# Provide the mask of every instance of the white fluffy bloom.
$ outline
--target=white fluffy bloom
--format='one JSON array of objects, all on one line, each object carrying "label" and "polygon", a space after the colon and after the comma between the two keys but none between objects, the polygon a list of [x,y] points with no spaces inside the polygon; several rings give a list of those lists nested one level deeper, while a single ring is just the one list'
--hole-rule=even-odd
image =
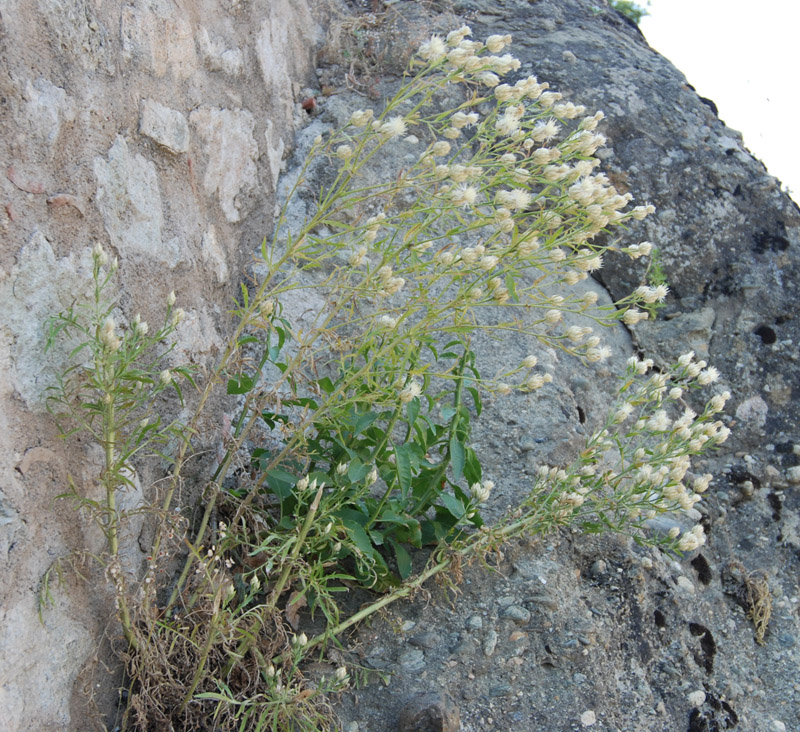
[{"label": "white fluffy bloom", "polygon": [[412,379],[398,394],[399,398],[402,403],[408,403],[413,399],[420,396],[422,392],[422,385],[417,381]]},{"label": "white fluffy bloom", "polygon": [[352,157],[354,151],[350,145],[344,144],[337,147],[335,151],[336,156],[340,159],[345,161]]},{"label": "white fluffy bloom", "polygon": [[449,142],[445,141],[438,141],[432,146],[431,151],[434,156],[445,156],[451,151],[451,146]]},{"label": "white fluffy bloom", "polygon": [[511,35],[492,35],[487,38],[485,44],[490,53],[498,53],[503,50],[504,47],[511,44]]},{"label": "white fluffy bloom", "polygon": [[625,324],[629,326],[635,325],[641,321],[649,319],[649,313],[635,309],[629,309],[625,311],[622,319]]},{"label": "white fluffy bloom", "polygon": [[430,61],[437,61],[444,57],[446,50],[446,46],[444,41],[439,35],[433,35],[429,40],[421,45],[418,50],[418,54],[424,59]]},{"label": "white fluffy bloom", "polygon": [[380,132],[389,138],[393,138],[404,135],[406,132],[406,124],[401,116],[395,116],[380,125]]},{"label": "white fluffy bloom", "polygon": [[477,198],[478,192],[476,188],[472,186],[458,186],[449,193],[449,196],[454,205],[467,208],[473,205]]},{"label": "white fluffy bloom", "polygon": [[549,324],[555,324],[559,322],[562,318],[562,311],[555,309],[549,309],[545,314],[545,321]]},{"label": "white fluffy bloom", "polygon": [[352,113],[350,119],[350,123],[357,127],[364,127],[369,124],[373,117],[373,111],[370,109],[366,110],[357,110]]},{"label": "white fluffy bloom", "polygon": [[720,375],[719,371],[714,366],[710,366],[702,371],[701,371],[697,378],[697,380],[700,385],[708,385],[718,380]]}]

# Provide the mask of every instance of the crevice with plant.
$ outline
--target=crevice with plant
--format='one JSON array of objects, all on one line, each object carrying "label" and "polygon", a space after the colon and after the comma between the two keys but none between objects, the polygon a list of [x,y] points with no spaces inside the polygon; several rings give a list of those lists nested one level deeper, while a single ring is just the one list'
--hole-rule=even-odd
[{"label": "crevice with plant", "polygon": [[[594,328],[649,319],[648,309],[668,294],[664,283],[644,285],[612,306],[599,306],[596,294],[578,287],[609,256],[644,257],[653,251],[648,241],[619,249],[608,234],[647,216],[653,209],[617,192],[598,168],[603,113],[591,115],[532,77],[501,84],[520,64],[504,50],[511,36],[492,35],[482,44],[465,27],[422,44],[399,91],[380,112],[356,109],[345,127],[317,139],[270,237],[265,239],[253,266],[259,280],[241,287],[232,338],[218,363],[204,378],[172,362],[170,339],[183,314],[170,296],[163,326],[154,334],[136,317],[125,326],[111,295],[117,266],[98,245],[94,251],[94,300],[52,320],[51,343],[65,333],[82,341],[50,399],[65,436],[85,431],[104,448],[103,499],[90,501],[83,487],[72,485],[68,494],[94,517],[108,538],[103,561],[117,598],[130,697],[121,722],[128,729],[318,730],[332,727],[328,698],[362,676],[357,668],[332,662],[321,677],[306,672],[308,659],[325,660],[344,631],[446,571],[456,577],[462,564],[482,559],[513,539],[567,526],[587,532],[621,532],[680,553],[704,542],[702,527],[656,535],[648,524],[658,514],[691,509],[709,485],[710,475],[684,483],[691,459],[725,440],[728,431],[717,418],[729,394],[711,394],[693,411],[691,394],[717,381],[717,371],[688,353],[666,371],[634,356],[621,376],[617,403],[570,466],[541,469],[527,496],[498,520],[486,525],[479,514],[493,492],[469,437],[488,393],[498,400],[518,391],[546,399],[550,375],[532,354],[501,373],[483,374],[473,341],[479,333],[526,336],[592,364],[611,355]],[[118,535],[130,516],[117,508],[117,495],[133,487],[138,459],[155,452],[171,465],[167,489],[147,495],[159,528],[144,576],[121,570]],[[225,452],[203,490],[204,514],[193,528],[171,505],[188,458],[199,445],[201,418],[219,389],[238,402],[238,416],[221,438]],[[156,397],[188,387],[200,390],[187,424],[159,418]],[[292,196],[306,195],[319,161],[332,170],[327,183],[318,187],[307,221],[297,222],[289,214]],[[375,164],[411,133],[424,151],[413,162],[380,174]],[[353,589],[372,599],[348,617],[337,597]],[[184,557],[183,571],[170,580],[159,570],[178,554]],[[583,316],[582,326],[564,324],[566,313]]]}]

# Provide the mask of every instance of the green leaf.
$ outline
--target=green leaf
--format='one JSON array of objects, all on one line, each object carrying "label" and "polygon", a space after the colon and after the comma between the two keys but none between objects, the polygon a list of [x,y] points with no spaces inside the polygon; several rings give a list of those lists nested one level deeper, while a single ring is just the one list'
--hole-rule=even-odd
[{"label": "green leaf", "polygon": [[378,413],[370,411],[360,415],[356,421],[353,430],[353,436],[357,436],[374,422],[378,417]]},{"label": "green leaf", "polygon": [[331,394],[335,388],[330,378],[328,377],[324,377],[316,381],[321,390],[326,393]]},{"label": "green leaf", "polygon": [[290,496],[293,488],[297,481],[297,477],[279,468],[275,468],[266,473],[268,487],[282,500]]},{"label": "green leaf", "polygon": [[412,469],[412,457],[411,444],[400,445],[395,447],[396,465],[396,471],[399,484],[403,495],[407,494],[411,487]]},{"label": "green leaf", "polygon": [[369,466],[363,464],[359,457],[354,457],[348,465],[347,476],[351,483],[357,483],[364,479],[370,470]]},{"label": "green leaf", "polygon": [[376,553],[369,536],[360,524],[343,518],[343,524],[350,535],[357,548],[367,556],[374,557]]},{"label": "green leaf", "polygon": [[482,467],[479,459],[475,452],[472,448],[466,448],[466,455],[464,467],[464,475],[468,483],[472,484],[481,480],[482,474]]},{"label": "green leaf", "polygon": [[462,502],[457,498],[448,493],[441,493],[439,497],[441,502],[447,510],[455,519],[460,520],[466,514],[466,508]]},{"label": "green leaf", "polygon": [[406,409],[407,417],[409,426],[413,426],[419,414],[420,408],[420,403],[419,399],[413,399],[407,404]]},{"label": "green leaf", "polygon": [[239,395],[248,393],[253,388],[254,384],[253,378],[245,374],[240,374],[234,375],[229,379],[227,386],[227,394],[232,395]]},{"label": "green leaf", "polygon": [[482,409],[482,403],[480,395],[478,390],[474,387],[467,387],[467,389],[472,396],[477,416],[480,416]]},{"label": "green leaf", "polygon": [[411,557],[407,550],[399,544],[393,538],[388,538],[388,540],[394,550],[396,560],[399,574],[402,579],[405,580],[410,576],[412,569],[412,562]]},{"label": "green leaf", "polygon": [[453,473],[453,477],[454,481],[459,481],[463,473],[465,462],[465,448],[462,442],[460,442],[455,436],[450,439],[449,452],[451,466]]}]

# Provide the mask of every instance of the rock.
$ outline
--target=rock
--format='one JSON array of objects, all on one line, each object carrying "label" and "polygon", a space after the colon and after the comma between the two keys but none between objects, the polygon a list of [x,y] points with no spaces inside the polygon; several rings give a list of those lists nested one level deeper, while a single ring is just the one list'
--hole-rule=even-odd
[{"label": "rock", "polygon": [[700,690],[696,690],[687,695],[687,699],[692,707],[699,707],[704,704],[706,699],[706,695],[704,691]]},{"label": "rock", "polygon": [[581,724],[585,727],[591,726],[596,723],[596,713],[592,710],[587,710],[582,713],[580,717]]},{"label": "rock", "polygon": [[800,484],[800,466],[794,466],[787,469],[786,474],[787,481],[793,485]]},{"label": "rock", "polygon": [[431,649],[436,647],[440,642],[439,636],[431,632],[427,632],[419,634],[410,637],[408,642],[412,645],[416,646],[422,649]]},{"label": "rock", "polygon": [[103,216],[104,223],[112,244],[123,256],[134,254],[142,255],[174,268],[181,256],[176,246],[162,242],[163,217],[161,197],[155,165],[142,156],[131,153],[124,137],[118,136],[105,158],[97,156],[94,161],[94,171],[98,184],[96,202]]},{"label": "rock", "polygon": [[120,32],[122,43],[122,61],[139,66],[158,77],[163,77],[169,72],[173,78],[180,80],[187,79],[197,71],[198,62],[191,24],[187,18],[175,12],[175,6],[161,1],[149,3],[144,0],[138,0],[133,4],[127,4],[121,9]]},{"label": "rock", "polygon": [[139,131],[175,154],[187,152],[189,148],[189,129],[187,121],[184,115],[161,104],[150,98],[142,101],[140,114]]},{"label": "rock", "polygon": [[216,195],[227,220],[232,223],[240,221],[255,205],[258,188],[258,178],[256,164],[258,149],[253,136],[255,122],[251,112],[241,109],[232,110],[207,107],[202,107],[190,113],[190,121],[203,144],[206,163],[203,179],[204,191],[209,195]]},{"label": "rock", "polygon": [[242,72],[244,65],[244,57],[240,48],[225,48],[225,44],[221,39],[211,36],[205,27],[200,27],[196,37],[197,44],[203,64],[210,71],[221,71],[231,76],[239,76]]},{"label": "rock", "polygon": [[414,649],[403,652],[398,659],[398,664],[405,672],[414,672],[422,670],[425,666],[425,656],[423,651],[418,649]]},{"label": "rock", "polygon": [[47,149],[49,158],[52,159],[56,150],[56,146],[62,127],[66,124],[72,123],[76,118],[76,106],[73,98],[67,94],[65,90],[52,84],[48,79],[39,78],[34,82],[27,82],[23,96],[26,101],[25,110],[28,126],[28,133],[31,137],[31,142],[35,141]]},{"label": "rock", "polygon": [[696,311],[684,313],[670,320],[646,321],[632,327],[635,341],[641,346],[645,353],[660,356],[663,361],[670,363],[678,356],[691,350],[695,352],[698,359],[708,359],[712,330],[716,317],[715,310],[709,306]]},{"label": "rock", "polygon": [[502,617],[509,618],[519,625],[525,625],[531,620],[531,613],[527,608],[517,605],[510,605],[505,608],[502,614]]},{"label": "rock", "polygon": [[114,74],[113,52],[104,27],[100,23],[95,11],[96,6],[86,0],[40,0],[39,4],[41,9],[42,17],[50,30],[49,39],[59,55],[66,53],[81,69],[88,72],[102,70],[109,74]]},{"label": "rock", "polygon": [[470,630],[478,630],[482,629],[483,625],[483,620],[481,616],[477,615],[471,615],[467,622],[466,627]]},{"label": "rock", "polygon": [[418,695],[406,702],[399,716],[398,725],[399,732],[457,732],[460,728],[460,714],[458,708],[445,692],[432,692]]},{"label": "rock", "polygon": [[769,407],[762,397],[756,395],[749,398],[740,403],[736,410],[736,417],[740,420],[747,422],[758,428],[763,428],[766,424],[769,411]]},{"label": "rock", "polygon": [[229,278],[229,273],[226,253],[220,244],[216,232],[216,228],[212,225],[204,234],[201,243],[201,255],[204,262],[214,273],[217,281],[221,284],[227,282]]},{"label": "rock", "polygon": [[483,652],[486,657],[490,657],[494,654],[498,640],[498,635],[495,630],[491,629],[487,633],[483,643]]}]

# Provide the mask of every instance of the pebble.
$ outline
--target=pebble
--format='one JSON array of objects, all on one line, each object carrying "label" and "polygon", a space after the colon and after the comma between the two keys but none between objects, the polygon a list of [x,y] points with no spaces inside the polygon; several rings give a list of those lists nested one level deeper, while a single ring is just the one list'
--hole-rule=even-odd
[{"label": "pebble", "polygon": [[800,484],[800,466],[795,466],[790,468],[786,472],[786,476],[789,483],[794,484]]},{"label": "pebble", "polygon": [[789,648],[793,647],[796,643],[794,636],[788,632],[781,632],[778,636],[778,642],[783,646]]},{"label": "pebble", "polygon": [[488,694],[492,697],[499,697],[506,696],[512,692],[512,687],[508,684],[502,683],[491,687]]},{"label": "pebble", "polygon": [[457,732],[460,728],[460,711],[447,694],[440,692],[431,692],[413,697],[405,704],[399,716],[398,725],[399,732]]},{"label": "pebble", "polygon": [[679,576],[677,579],[677,586],[689,593],[694,594],[695,590],[695,586],[687,577],[683,576]]},{"label": "pebble", "polygon": [[481,616],[477,615],[473,615],[467,620],[466,625],[467,629],[472,630],[481,630],[483,627],[483,620]]},{"label": "pebble", "polygon": [[359,727],[358,722],[354,721],[350,723],[345,727],[345,732],[359,732]]},{"label": "pebble", "polygon": [[587,727],[596,724],[596,713],[592,710],[587,710],[581,714],[580,720],[583,726]]},{"label": "pebble", "polygon": [[398,664],[403,670],[411,672],[422,670],[425,666],[425,659],[423,650],[413,649],[404,652],[398,659]]},{"label": "pebble", "polygon": [[519,625],[525,625],[531,620],[531,612],[527,609],[521,606],[512,604],[505,608],[502,614],[503,617],[509,618]]},{"label": "pebble", "polygon": [[607,563],[602,559],[597,559],[591,566],[589,571],[591,576],[597,578],[603,575],[607,570]]},{"label": "pebble", "polygon": [[687,695],[688,700],[692,707],[698,707],[702,706],[705,702],[706,698],[704,691],[700,690],[696,690]]},{"label": "pebble", "polygon": [[785,732],[786,730],[786,726],[782,721],[776,720],[772,720],[774,730],[776,730],[776,732]]},{"label": "pebble", "polygon": [[409,638],[409,643],[423,649],[431,649],[435,647],[439,644],[439,637],[434,633],[430,632],[420,633]]},{"label": "pebble", "polygon": [[483,652],[485,656],[490,657],[494,654],[498,640],[498,634],[494,629],[488,631],[483,644]]}]

